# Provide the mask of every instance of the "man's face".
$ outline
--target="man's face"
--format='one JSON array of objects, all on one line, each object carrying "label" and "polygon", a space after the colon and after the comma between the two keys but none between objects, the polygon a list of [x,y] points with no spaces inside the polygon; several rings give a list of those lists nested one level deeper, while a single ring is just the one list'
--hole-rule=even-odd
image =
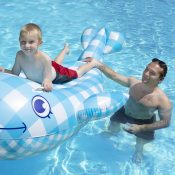
[{"label": "man's face", "polygon": [[157,62],[150,62],[152,63],[148,64],[143,73],[142,78],[142,82],[146,84],[154,84],[156,85],[161,82],[161,74],[163,70],[159,65]]}]

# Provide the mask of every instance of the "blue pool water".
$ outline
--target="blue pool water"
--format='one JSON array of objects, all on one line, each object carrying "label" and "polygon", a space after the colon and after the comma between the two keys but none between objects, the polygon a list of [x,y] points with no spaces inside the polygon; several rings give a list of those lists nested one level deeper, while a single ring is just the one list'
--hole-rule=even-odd
[{"label": "blue pool water", "polygon": [[[104,26],[112,30],[121,32],[125,35],[126,41],[126,47],[119,53],[105,56],[105,63],[117,71],[125,75],[140,78],[143,70],[153,57],[159,57],[168,64],[169,70],[166,78],[160,86],[166,93],[174,105],[175,101],[175,58],[174,54],[175,44],[175,25],[174,21],[175,17],[175,1],[171,0],[132,0],[119,1],[113,0],[82,0],[76,1],[64,0],[40,0],[36,1],[32,0],[28,1],[12,0],[7,1],[0,0],[0,18],[1,22],[0,29],[0,64],[7,68],[11,68],[16,52],[19,48],[18,41],[18,36],[20,28],[25,24],[31,22],[39,24],[43,31],[43,45],[41,49],[48,53],[53,59],[60,50],[65,42],[69,42],[71,47],[71,54],[65,62],[75,61],[81,52],[80,36],[84,28],[91,26],[99,27]],[[156,139],[145,147],[143,164],[139,166],[132,164],[131,157],[134,150],[135,138],[127,133],[123,132],[116,136],[113,136],[105,133],[110,118],[108,118],[98,121],[91,122],[85,127],[74,137],[60,146],[55,150],[33,157],[20,160],[8,161],[0,161],[0,175],[94,175],[98,174],[103,175],[175,175],[175,123],[174,116],[175,112],[174,109],[170,128],[163,129],[156,132]],[[120,86],[104,77],[105,81],[104,86],[108,92],[115,89],[127,92],[127,89]]]}]

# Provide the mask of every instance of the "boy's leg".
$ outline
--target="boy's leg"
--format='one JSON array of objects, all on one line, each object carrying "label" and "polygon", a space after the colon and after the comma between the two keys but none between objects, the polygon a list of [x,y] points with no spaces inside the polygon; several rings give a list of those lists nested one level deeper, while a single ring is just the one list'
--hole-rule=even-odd
[{"label": "boy's leg", "polygon": [[63,49],[62,50],[57,56],[54,61],[59,64],[63,64],[62,63],[64,59],[65,55],[69,53],[69,47],[67,43],[66,43]]},{"label": "boy's leg", "polygon": [[79,78],[83,75],[90,70],[95,67],[95,63],[92,61],[93,62],[89,62],[85,64],[80,66],[77,70],[78,78]]}]

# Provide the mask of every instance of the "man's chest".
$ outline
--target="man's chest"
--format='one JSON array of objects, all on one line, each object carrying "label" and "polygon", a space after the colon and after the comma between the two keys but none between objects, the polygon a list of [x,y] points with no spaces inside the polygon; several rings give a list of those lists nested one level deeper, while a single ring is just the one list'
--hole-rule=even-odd
[{"label": "man's chest", "polygon": [[157,97],[156,93],[151,93],[149,94],[141,92],[143,91],[136,90],[138,91],[133,91],[135,92],[131,91],[129,92],[132,99],[137,103],[142,105],[146,107],[157,107],[158,105]]}]

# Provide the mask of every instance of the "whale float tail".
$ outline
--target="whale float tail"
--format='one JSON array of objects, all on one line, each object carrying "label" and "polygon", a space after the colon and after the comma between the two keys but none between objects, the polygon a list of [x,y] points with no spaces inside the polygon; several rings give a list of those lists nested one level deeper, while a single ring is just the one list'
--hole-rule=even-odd
[{"label": "whale float tail", "polygon": [[[119,52],[123,47],[125,43],[125,40],[123,34],[119,33],[120,32],[109,31],[105,28],[104,27],[99,29],[100,30],[91,27],[85,29],[81,37],[81,41],[83,49],[84,49],[79,58],[79,60],[82,60],[88,57],[92,57],[98,59],[102,61],[105,54],[111,54],[109,53]],[[90,120],[93,120],[102,118],[108,116],[110,116],[115,112],[122,106],[123,106],[126,101],[126,97],[123,93],[117,92],[112,92],[108,93],[101,93],[95,94],[84,101],[81,105],[77,114],[77,118],[80,124],[81,123],[85,123]]]},{"label": "whale float tail", "polygon": [[88,57],[93,57],[102,61],[104,55],[107,54],[117,52],[121,50],[125,43],[125,40],[123,34],[119,33],[120,32],[109,31],[105,28],[104,27],[98,30],[93,28],[86,28],[83,33],[81,37],[81,40],[82,46],[84,50],[80,56],[78,60],[80,60],[84,59]]}]

